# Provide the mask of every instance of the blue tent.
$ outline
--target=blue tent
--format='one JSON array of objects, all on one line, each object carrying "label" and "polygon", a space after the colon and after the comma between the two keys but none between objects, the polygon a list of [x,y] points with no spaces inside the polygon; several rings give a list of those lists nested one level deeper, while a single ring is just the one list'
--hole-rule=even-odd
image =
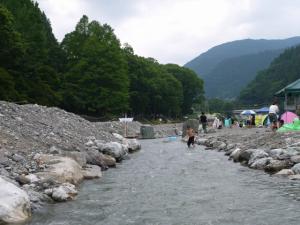
[{"label": "blue tent", "polygon": [[269,108],[268,107],[264,107],[255,111],[257,112],[255,113],[265,114],[269,113]]}]

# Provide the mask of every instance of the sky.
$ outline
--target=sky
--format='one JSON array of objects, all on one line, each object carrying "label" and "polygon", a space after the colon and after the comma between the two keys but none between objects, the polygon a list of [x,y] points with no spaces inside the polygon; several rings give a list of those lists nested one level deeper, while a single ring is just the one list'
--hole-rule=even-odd
[{"label": "sky", "polygon": [[102,24],[106,23],[111,26],[122,43],[129,43],[138,55],[157,59],[161,63],[174,63],[183,65],[200,54],[215,46],[226,42],[248,38],[259,39],[280,39],[295,36],[300,36],[300,0],[295,0],[36,0],[51,22],[54,34],[60,42],[66,33],[72,32],[82,15],[87,15],[90,20],[97,20]]}]

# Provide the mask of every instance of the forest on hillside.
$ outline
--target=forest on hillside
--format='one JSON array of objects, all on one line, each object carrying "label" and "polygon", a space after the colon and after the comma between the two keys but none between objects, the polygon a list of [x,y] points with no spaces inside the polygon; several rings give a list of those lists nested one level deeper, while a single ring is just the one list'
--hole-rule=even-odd
[{"label": "forest on hillside", "polygon": [[266,69],[259,72],[253,81],[248,84],[246,88],[242,90],[238,99],[241,104],[269,104],[272,100],[275,93],[289,84],[300,78],[300,46],[296,46],[288,49],[284,52],[271,63],[270,67]]},{"label": "forest on hillside", "polygon": [[193,108],[203,104],[204,100],[203,82],[192,70],[173,64],[162,65],[154,59],[142,57],[135,54],[133,48],[128,44],[122,45],[112,28],[107,24],[102,24],[96,21],[90,21],[84,14],[72,32],[67,34],[60,44],[52,32],[51,24],[48,18],[40,9],[37,3],[30,0],[0,0],[0,100],[11,101],[21,103],[35,103],[48,106],[56,106],[75,113],[107,118],[113,118],[127,113],[138,118],[152,118],[159,115],[170,118],[177,118],[192,112]]},{"label": "forest on hillside", "polygon": [[269,68],[271,62],[287,49],[300,44],[300,37],[298,36],[285,39],[275,39],[271,40],[263,39],[246,39],[229,42],[216,46],[201,54],[186,64],[185,66],[195,71],[199,77],[203,79],[205,84],[205,94],[207,98],[216,98],[230,100],[235,100],[238,98],[240,91],[246,87],[256,76],[259,71]]}]

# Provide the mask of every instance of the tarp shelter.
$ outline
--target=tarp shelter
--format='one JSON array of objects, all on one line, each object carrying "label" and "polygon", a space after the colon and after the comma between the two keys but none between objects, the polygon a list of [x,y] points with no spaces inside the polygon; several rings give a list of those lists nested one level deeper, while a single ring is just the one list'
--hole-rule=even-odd
[{"label": "tarp shelter", "polygon": [[291,112],[288,111],[281,115],[281,119],[283,120],[285,124],[288,124],[293,122],[295,118],[299,118],[295,113]]},{"label": "tarp shelter", "polygon": [[252,110],[245,110],[241,112],[241,115],[255,115],[256,113]]},{"label": "tarp shelter", "polygon": [[257,110],[256,111],[257,114],[268,114],[269,112],[269,107],[265,107],[261,108]]},{"label": "tarp shelter", "polygon": [[267,126],[268,124],[268,115],[264,115],[260,114],[258,115],[256,115],[255,120],[256,127],[257,126]]},{"label": "tarp shelter", "polygon": [[300,131],[300,120],[297,118],[295,118],[293,122],[294,123],[284,124],[280,129],[279,127],[278,132],[285,132],[296,131]]}]

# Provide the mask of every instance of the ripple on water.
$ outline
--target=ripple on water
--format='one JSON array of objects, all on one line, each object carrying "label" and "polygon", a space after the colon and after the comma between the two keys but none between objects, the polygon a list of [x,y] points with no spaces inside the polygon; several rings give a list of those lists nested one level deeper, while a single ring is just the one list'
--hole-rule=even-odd
[{"label": "ripple on water", "polygon": [[161,140],[147,140],[142,142],[143,150],[138,153],[131,155],[131,159],[120,164],[117,169],[111,169],[105,172],[102,179],[87,182],[83,185],[76,201],[50,206],[43,212],[36,214],[30,224],[35,225],[43,224],[44,225],[56,224],[66,225],[70,224],[75,225],[125,225],[129,224],[140,225],[253,225],[281,225],[285,224],[292,225],[300,225],[300,183],[268,175],[261,171],[253,170],[227,160],[223,153],[212,151],[205,151],[200,145],[193,149],[187,149],[186,145],[178,141],[164,144]]}]

